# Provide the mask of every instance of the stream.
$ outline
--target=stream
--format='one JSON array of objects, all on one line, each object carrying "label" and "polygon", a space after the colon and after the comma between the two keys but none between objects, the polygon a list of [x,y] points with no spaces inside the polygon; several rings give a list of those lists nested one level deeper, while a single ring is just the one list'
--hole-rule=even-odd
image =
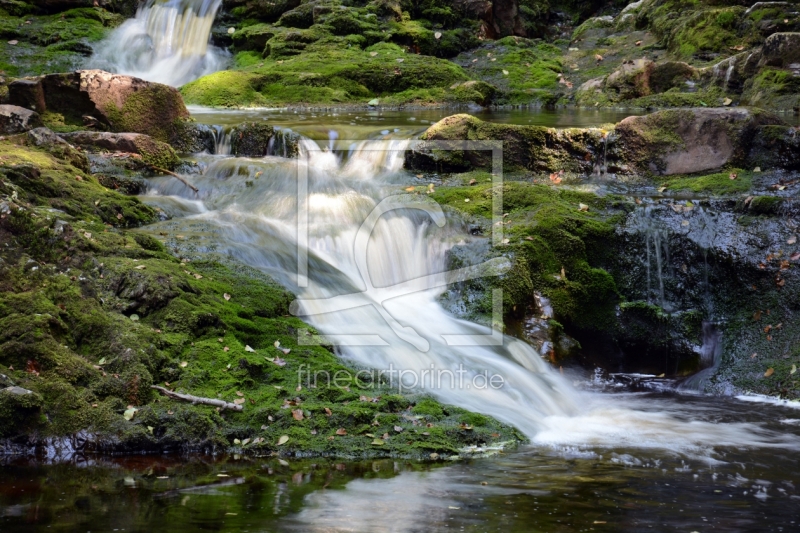
[{"label": "stream", "polygon": [[[32,524],[68,531],[321,531],[395,532],[416,531],[796,531],[799,475],[800,415],[797,404],[754,397],[714,397],[656,387],[641,393],[586,371],[557,372],[523,341],[499,334],[499,342],[449,342],[447,336],[490,336],[487,328],[445,313],[436,299],[446,285],[445,256],[451,246],[491,238],[470,235],[463,221],[404,191],[408,185],[426,185],[421,179],[402,170],[402,151],[422,120],[434,120],[437,112],[356,114],[343,118],[307,120],[289,112],[264,110],[251,115],[304,134],[300,158],[238,158],[214,153],[189,156],[200,172],[186,175],[199,190],[197,195],[173,177],[152,178],[143,200],[164,210],[171,218],[145,229],[162,235],[184,257],[212,256],[242,262],[265,271],[299,296],[294,309],[336,345],[338,354],[358,368],[393,368],[411,370],[463,368],[468,380],[481,374],[503,376],[503,387],[450,386],[404,383],[449,403],[492,416],[517,427],[531,442],[514,450],[479,449],[476,458],[448,464],[392,460],[359,461],[238,457],[74,458],[73,462],[53,464],[6,460],[0,502],[2,531],[28,531]],[[299,185],[307,175],[306,238],[297,231]],[[199,120],[219,125],[226,113],[196,112]],[[506,120],[548,121],[550,116],[507,116]],[[306,271],[298,271],[298,256],[309,260]],[[591,117],[559,119],[591,121]]]}]

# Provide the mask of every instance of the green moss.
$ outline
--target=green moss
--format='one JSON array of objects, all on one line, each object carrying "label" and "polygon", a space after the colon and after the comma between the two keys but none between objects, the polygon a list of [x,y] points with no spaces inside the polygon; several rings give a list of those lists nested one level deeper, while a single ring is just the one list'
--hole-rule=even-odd
[{"label": "green moss", "polygon": [[[314,330],[288,313],[293,296],[261,272],[235,264],[224,264],[212,260],[183,262],[166,253],[182,237],[166,233],[126,232],[121,227],[152,220],[154,211],[137,200],[106,190],[88,175],[43,150],[0,141],[0,192],[12,210],[0,220],[0,365],[13,381],[35,393],[18,399],[0,391],[0,437],[62,437],[81,431],[89,432],[98,451],[135,451],[229,449],[239,452],[352,456],[400,456],[426,458],[432,453],[451,455],[467,444],[520,440],[515,430],[485,417],[471,417],[472,429],[462,428],[467,411],[442,406],[430,398],[419,401],[417,413],[409,412],[413,402],[381,380],[358,376],[325,347],[305,345],[298,340],[304,329]],[[181,403],[158,395],[150,386],[155,384],[198,396],[243,403],[243,411],[216,411],[213,407]],[[122,416],[129,405],[138,409],[131,421]],[[150,218],[129,218],[136,209]],[[423,417],[426,421],[424,432],[417,429]],[[371,443],[386,434],[379,446]],[[67,213],[49,211],[53,206]]]},{"label": "green moss", "polygon": [[[752,189],[752,180],[753,176],[752,172],[739,169],[731,169],[733,170],[702,176],[675,176],[663,181],[664,186],[669,190],[674,191],[690,191],[696,193],[703,193],[717,195],[731,195],[745,193]],[[737,174],[736,179],[730,179],[731,174]]]},{"label": "green moss", "polygon": [[[614,309],[619,297],[613,277],[599,267],[609,252],[608,242],[614,236],[614,226],[594,211],[606,202],[592,194],[563,190],[521,182],[505,182],[503,186],[503,212],[508,214],[504,221],[507,246],[497,250],[497,254],[510,254],[513,259],[511,272],[493,279],[490,286],[504,288],[504,311],[506,315],[521,315],[532,300],[534,291],[540,292],[551,300],[555,318],[572,330],[602,331],[614,321]],[[430,196],[436,201],[460,211],[477,221],[491,217],[494,189],[491,183],[480,183],[469,187],[440,187]],[[477,310],[479,315],[489,315],[492,303],[485,296]],[[482,294],[489,294],[488,287],[475,287]],[[590,206],[589,211],[579,211],[580,203]],[[463,297],[470,298],[465,291]]]},{"label": "green moss", "polygon": [[784,202],[783,198],[772,196],[755,196],[749,203],[749,212],[758,215],[774,215],[778,213]]}]

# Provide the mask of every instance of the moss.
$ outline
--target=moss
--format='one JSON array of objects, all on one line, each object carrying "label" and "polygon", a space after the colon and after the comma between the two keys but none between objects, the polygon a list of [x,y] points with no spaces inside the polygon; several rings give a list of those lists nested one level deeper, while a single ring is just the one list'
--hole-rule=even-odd
[{"label": "moss", "polygon": [[772,196],[754,196],[751,200],[748,207],[750,213],[757,215],[774,215],[778,213],[784,202],[783,198]]},{"label": "moss", "polygon": [[[488,294],[488,288],[499,287],[504,289],[504,312],[506,316],[523,314],[530,303],[536,290],[551,300],[555,318],[571,330],[602,331],[614,322],[614,309],[619,297],[613,278],[599,266],[605,261],[609,240],[613,238],[614,226],[594,211],[606,201],[588,193],[581,193],[522,182],[504,182],[503,186],[503,212],[508,214],[504,221],[507,246],[494,252],[512,256],[512,270],[507,274],[493,279],[491,287],[480,287],[481,294]],[[436,201],[465,213],[478,222],[491,217],[493,186],[489,182],[466,187],[440,187],[430,196]],[[480,315],[489,315],[492,303],[484,298],[476,312]],[[578,211],[580,202],[591,206],[588,212]],[[470,298],[465,289],[462,297]]]},{"label": "moss", "polygon": [[[432,453],[451,455],[467,444],[519,440],[516,430],[484,417],[474,418],[472,430],[460,427],[468,412],[445,407],[428,398],[418,402],[424,414],[409,414],[412,402],[379,379],[360,379],[325,347],[301,345],[297,333],[310,327],[287,313],[293,297],[264,274],[237,264],[223,264],[212,260],[183,262],[168,254],[178,236],[124,231],[118,227],[128,224],[125,208],[153,212],[137,200],[106,190],[88,176],[46,152],[2,140],[0,147],[0,192],[9,199],[11,212],[0,219],[0,364],[13,381],[34,393],[24,405],[0,392],[0,437],[66,437],[83,430],[92,436],[88,448],[100,452],[234,449],[238,452],[354,456],[401,456],[426,458]],[[243,402],[243,412],[217,411],[212,407],[175,402],[153,392],[152,383],[204,397]],[[131,421],[122,415],[130,405],[138,409]],[[417,430],[421,417],[427,420],[425,432]],[[382,445],[373,445],[376,436],[386,435]],[[340,373],[339,384],[325,380]],[[47,211],[55,205],[69,214]]]},{"label": "moss", "polygon": [[[696,193],[703,193],[717,195],[729,195],[745,193],[751,190],[753,174],[751,172],[740,169],[732,169],[729,171],[701,176],[676,176],[662,182],[668,190],[675,191],[690,191]],[[730,174],[736,174],[737,176],[735,180],[730,179]]]}]

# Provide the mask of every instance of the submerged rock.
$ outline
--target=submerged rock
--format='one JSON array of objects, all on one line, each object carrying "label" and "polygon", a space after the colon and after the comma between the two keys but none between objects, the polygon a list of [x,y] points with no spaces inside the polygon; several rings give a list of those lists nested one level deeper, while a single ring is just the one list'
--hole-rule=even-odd
[{"label": "submerged rock", "polygon": [[23,132],[41,126],[41,120],[39,115],[35,112],[19,106],[9,105],[0,105],[0,134],[14,134]]},{"label": "submerged rock", "polygon": [[133,77],[110,73],[99,70],[81,70],[75,72],[45,75],[37,78],[13,81],[9,86],[9,99],[12,104],[33,109],[40,113],[53,112],[63,114],[66,123],[84,125],[89,116],[111,131],[143,133],[164,142],[169,142],[179,137],[181,123],[189,114],[178,91],[171,87]]}]

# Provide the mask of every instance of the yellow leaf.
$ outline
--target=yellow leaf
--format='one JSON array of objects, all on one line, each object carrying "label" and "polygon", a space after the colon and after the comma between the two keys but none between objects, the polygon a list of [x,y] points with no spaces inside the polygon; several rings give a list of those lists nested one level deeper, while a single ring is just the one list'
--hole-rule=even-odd
[{"label": "yellow leaf", "polygon": [[764,377],[769,377],[773,375],[774,374],[774,370],[773,368],[769,368],[764,374]]},{"label": "yellow leaf", "polygon": [[796,373],[797,369],[796,365],[793,364],[791,370],[790,369],[790,374],[792,374]]},{"label": "yellow leaf", "polygon": [[289,441],[289,437],[286,435],[284,435],[279,438],[277,445],[283,445]]},{"label": "yellow leaf", "polygon": [[180,365],[183,369],[184,368],[188,365],[188,362],[184,361],[180,363]]},{"label": "yellow leaf", "polygon": [[383,445],[384,443],[384,441],[380,439],[374,439],[372,442],[373,445]]},{"label": "yellow leaf", "polygon": [[579,203],[578,209],[583,212],[587,212],[589,208],[589,206],[585,204],[581,203]]}]

